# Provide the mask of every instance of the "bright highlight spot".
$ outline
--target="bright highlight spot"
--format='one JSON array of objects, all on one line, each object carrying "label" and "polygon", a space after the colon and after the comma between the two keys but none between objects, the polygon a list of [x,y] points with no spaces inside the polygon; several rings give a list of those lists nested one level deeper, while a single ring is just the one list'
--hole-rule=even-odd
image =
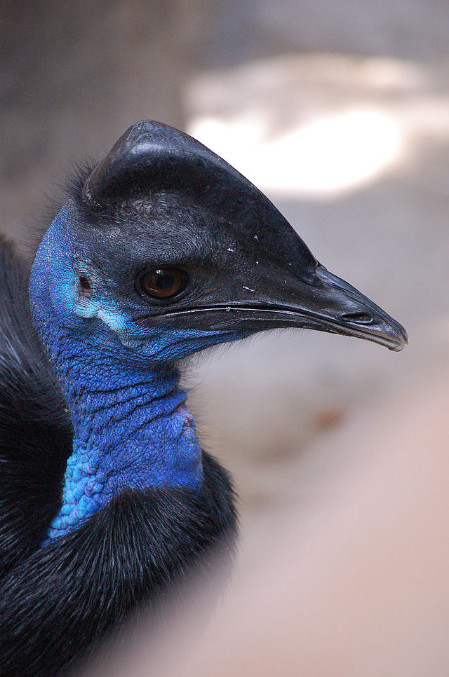
[{"label": "bright highlight spot", "polygon": [[393,118],[384,112],[376,109],[354,109],[339,114],[323,117],[269,139],[264,121],[255,117],[225,122],[219,118],[203,117],[192,121],[189,132],[233,165],[261,189],[284,195],[300,195],[319,198],[332,197],[361,187],[375,180],[400,157],[404,144],[400,128]]}]

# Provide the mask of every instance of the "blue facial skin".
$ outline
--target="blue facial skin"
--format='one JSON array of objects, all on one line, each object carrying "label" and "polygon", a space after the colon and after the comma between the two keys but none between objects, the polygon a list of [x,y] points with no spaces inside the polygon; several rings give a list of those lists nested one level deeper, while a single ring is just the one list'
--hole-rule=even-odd
[{"label": "blue facial skin", "polygon": [[[30,279],[30,302],[34,323],[56,372],[69,408],[74,429],[73,452],[67,463],[61,508],[51,525],[45,542],[66,534],[92,515],[124,488],[141,489],[158,486],[183,487],[196,491],[202,487],[201,452],[192,415],[185,408],[186,393],[179,388],[179,374],[173,362],[216,343],[242,338],[242,333],[230,332],[165,329],[161,327],[142,327],[132,320],[139,314],[130,301],[115,297],[108,287],[96,282],[84,244],[76,242],[71,225],[76,213],[69,202],[61,211],[47,232],[38,250]],[[88,272],[94,282],[91,298],[80,293],[79,277]]]}]

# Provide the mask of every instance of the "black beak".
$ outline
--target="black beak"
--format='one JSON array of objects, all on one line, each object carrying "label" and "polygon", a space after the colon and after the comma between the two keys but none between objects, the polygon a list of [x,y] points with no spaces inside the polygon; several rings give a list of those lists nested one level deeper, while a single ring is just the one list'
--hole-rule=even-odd
[{"label": "black beak", "polygon": [[292,312],[297,314],[302,326],[328,332],[351,336],[375,342],[394,351],[400,351],[407,345],[408,339],[407,333],[402,326],[368,298],[344,280],[332,274],[324,267],[319,265],[316,269],[319,284],[311,289],[312,293],[308,294],[308,302],[292,308]]},{"label": "black beak", "polygon": [[225,290],[226,283],[219,288],[219,297],[230,300],[217,302],[214,293],[198,304],[179,307],[167,307],[155,314],[141,319],[142,324],[156,324],[201,330],[209,330],[237,332],[254,332],[283,327],[300,327],[351,336],[375,342],[395,351],[401,351],[407,343],[407,333],[403,327],[372,301],[346,282],[318,265],[306,282],[293,275],[279,283],[279,275],[257,278],[252,288],[241,284]]}]

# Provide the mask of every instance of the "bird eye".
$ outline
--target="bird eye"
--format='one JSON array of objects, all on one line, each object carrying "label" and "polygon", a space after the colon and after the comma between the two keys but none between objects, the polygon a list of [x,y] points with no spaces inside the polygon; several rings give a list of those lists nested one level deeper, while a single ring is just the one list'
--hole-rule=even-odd
[{"label": "bird eye", "polygon": [[88,277],[83,275],[79,277],[78,284],[79,296],[89,299],[92,295],[92,286]]},{"label": "bird eye", "polygon": [[188,275],[184,270],[177,268],[160,268],[144,274],[140,279],[140,288],[147,294],[158,299],[170,299],[177,295],[184,290],[188,282]]}]

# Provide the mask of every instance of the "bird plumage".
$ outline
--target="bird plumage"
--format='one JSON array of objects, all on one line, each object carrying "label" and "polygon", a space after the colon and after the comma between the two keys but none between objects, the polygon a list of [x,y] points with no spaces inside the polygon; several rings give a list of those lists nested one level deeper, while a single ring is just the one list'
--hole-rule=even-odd
[{"label": "bird plumage", "polygon": [[27,279],[22,262],[7,243],[0,249],[0,566],[0,676],[53,676],[93,649],[100,639],[143,601],[154,604],[192,566],[208,567],[211,547],[237,529],[231,484],[225,470],[199,446],[192,417],[187,411],[176,364],[180,358],[216,343],[235,340],[272,327],[299,326],[368,338],[396,350],[405,343],[405,330],[358,291],[323,268],[270,201],[234,169],[188,135],[156,122],[142,121],[125,133],[100,165],[81,174],[62,209],[45,234],[36,255],[30,279],[30,305],[26,293]]},{"label": "bird plumage", "polygon": [[72,430],[64,400],[32,325],[28,298],[26,265],[14,250],[12,244],[2,239],[0,245],[0,483],[0,580],[4,580],[5,575],[14,566],[25,560],[40,545],[51,518],[59,506],[61,484],[67,458],[70,454]]}]

